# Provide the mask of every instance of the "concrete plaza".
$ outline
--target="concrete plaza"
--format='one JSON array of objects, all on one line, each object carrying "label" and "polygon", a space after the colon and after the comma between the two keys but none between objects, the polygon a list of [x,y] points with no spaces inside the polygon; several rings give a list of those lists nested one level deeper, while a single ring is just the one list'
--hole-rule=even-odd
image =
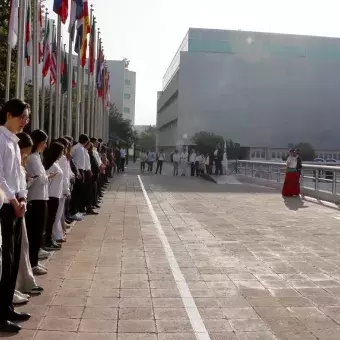
[{"label": "concrete plaza", "polygon": [[54,254],[48,263],[49,273],[37,281],[45,287],[44,295],[32,297],[30,303],[19,310],[33,313],[31,320],[22,324],[24,329],[10,339],[41,340],[229,340],[340,340],[340,213],[337,209],[306,200],[295,199],[284,201],[278,191],[246,184],[219,185],[199,179],[187,177],[173,177],[169,174],[157,175],[142,175],[140,183],[137,169],[130,169],[128,173],[114,177],[98,216],[88,218],[74,227],[61,251]]}]

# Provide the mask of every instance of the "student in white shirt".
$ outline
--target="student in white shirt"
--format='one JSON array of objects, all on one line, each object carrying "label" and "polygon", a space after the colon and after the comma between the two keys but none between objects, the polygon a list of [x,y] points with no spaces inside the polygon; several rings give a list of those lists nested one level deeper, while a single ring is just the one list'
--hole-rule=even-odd
[{"label": "student in white shirt", "polygon": [[87,216],[88,215],[98,215],[98,212],[97,212],[93,210],[94,206],[92,205],[93,201],[92,196],[93,190],[89,189],[93,184],[92,182],[92,178],[93,176],[91,162],[89,152],[90,146],[91,148],[92,143],[88,142],[85,146],[85,161],[86,159],[85,166],[85,183],[86,189],[85,193],[86,197],[85,207]]},{"label": "student in white shirt", "polygon": [[145,171],[145,163],[147,159],[147,155],[144,149],[142,149],[139,156],[140,158],[140,171],[144,173]]},{"label": "student in white shirt", "polygon": [[[22,233],[21,250],[21,254],[18,277],[16,285],[18,291],[28,294],[40,294],[43,290],[43,288],[37,285],[30,262],[29,253],[29,245],[25,221],[25,217],[23,217],[22,222]],[[27,163],[27,159],[31,152],[33,144],[31,137],[23,132],[16,135],[19,139],[18,145],[20,149],[22,161],[22,168],[21,166],[22,175],[21,179],[22,183],[21,185],[23,190],[34,183],[38,178],[28,178],[26,183],[26,172],[24,167]],[[45,274],[47,272],[46,268],[40,268],[45,270]]]},{"label": "student in white shirt", "polygon": [[13,333],[20,331],[21,327],[14,322],[26,321],[30,318],[30,314],[15,312],[12,304],[19,267],[21,249],[22,219],[26,210],[26,199],[27,191],[22,188],[21,157],[16,134],[22,131],[29,121],[29,105],[18,99],[12,99],[5,103],[0,113],[0,146],[0,186],[4,192],[6,199],[0,211],[0,218],[2,238],[2,274],[0,282],[0,332]]},{"label": "student in white shirt", "polygon": [[35,179],[28,188],[28,201],[27,212],[25,216],[29,246],[30,261],[34,274],[39,275],[45,274],[47,271],[39,266],[39,250],[41,247],[42,236],[45,229],[47,213],[48,189],[48,181],[49,179],[42,163],[41,155],[45,150],[47,146],[48,136],[43,130],[36,130],[31,133],[31,137],[33,142],[32,152],[27,159],[26,168],[27,176],[30,178]]},{"label": "student in white shirt", "polygon": [[183,150],[181,154],[181,158],[180,162],[181,168],[181,176],[185,176],[187,171],[188,158],[188,154],[185,148],[183,148]]},{"label": "student in white shirt", "polygon": [[125,168],[126,156],[126,150],[122,148],[120,150],[120,160],[121,158],[120,171],[123,172],[124,172]]},{"label": "student in white shirt", "polygon": [[177,149],[176,149],[174,154],[173,155],[173,175],[176,176],[178,175],[178,171],[179,165],[181,159],[181,155],[179,153]]},{"label": "student in white shirt", "polygon": [[162,171],[163,163],[165,159],[165,154],[162,148],[159,153],[158,152],[156,159],[157,157],[157,163],[155,175],[156,174],[158,173],[158,170],[161,175],[162,173]]},{"label": "student in white shirt", "polygon": [[75,180],[74,188],[73,189],[71,199],[71,213],[74,217],[78,213],[85,213],[85,196],[84,194],[86,189],[85,185],[85,171],[86,163],[85,146],[89,141],[89,137],[82,133],[79,137],[78,142],[71,150],[71,157],[74,165],[79,173],[79,176]]},{"label": "student in white shirt", "polygon": [[148,171],[148,172],[152,172],[153,170],[153,164],[155,160],[155,154],[153,150],[150,150],[147,154]]},{"label": "student in white shirt", "polygon": [[58,243],[53,240],[52,234],[53,230],[53,226],[55,222],[59,204],[60,199],[63,195],[63,172],[59,165],[58,160],[62,157],[64,150],[64,146],[60,143],[53,141],[47,150],[44,156],[44,167],[46,171],[47,175],[53,174],[54,176],[49,179],[48,194],[49,192],[48,209],[48,216],[46,225],[45,236],[45,250],[49,251],[52,250],[58,250],[62,247]]},{"label": "student in white shirt", "polygon": [[196,166],[195,167],[196,161],[196,153],[194,149],[192,149],[190,153],[189,159],[191,174],[191,176],[195,176],[195,172]]}]

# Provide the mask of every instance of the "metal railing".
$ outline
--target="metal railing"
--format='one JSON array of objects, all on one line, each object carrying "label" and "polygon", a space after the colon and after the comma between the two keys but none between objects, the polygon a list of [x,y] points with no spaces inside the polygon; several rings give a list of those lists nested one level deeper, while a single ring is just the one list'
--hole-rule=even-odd
[{"label": "metal railing", "polygon": [[[301,187],[318,192],[323,192],[334,195],[340,195],[340,166],[315,165],[307,164],[303,164],[300,181]],[[278,183],[284,183],[286,164],[282,162],[249,161],[245,160],[240,160],[235,163],[237,173],[245,176],[267,180]]]}]

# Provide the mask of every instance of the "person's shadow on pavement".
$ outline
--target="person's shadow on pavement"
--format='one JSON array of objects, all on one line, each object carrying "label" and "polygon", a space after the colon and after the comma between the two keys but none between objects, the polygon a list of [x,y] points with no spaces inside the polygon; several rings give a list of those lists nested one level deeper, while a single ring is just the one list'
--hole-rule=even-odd
[{"label": "person's shadow on pavement", "polygon": [[306,208],[308,207],[304,205],[304,202],[300,196],[296,196],[298,197],[283,197],[284,201],[284,203],[288,209],[295,211],[297,211],[297,210]]}]

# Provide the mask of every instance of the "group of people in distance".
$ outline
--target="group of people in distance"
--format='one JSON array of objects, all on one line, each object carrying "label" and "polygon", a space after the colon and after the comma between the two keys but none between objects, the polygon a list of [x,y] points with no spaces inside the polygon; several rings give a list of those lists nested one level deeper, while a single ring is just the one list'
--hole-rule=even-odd
[{"label": "group of people in distance", "polygon": [[30,106],[19,99],[12,99],[5,103],[0,112],[0,221],[1,225],[0,244],[0,332],[17,333],[21,328],[18,323],[29,320],[30,314],[15,312],[14,305],[27,303],[31,295],[41,294],[43,289],[36,280],[36,276],[48,274],[48,270],[40,261],[49,258],[51,251],[59,251],[66,240],[66,234],[75,221],[81,221],[85,215],[97,215],[95,209],[100,208],[101,199],[112,175],[114,155],[114,150],[103,143],[102,139],[90,138],[83,133],[75,144],[72,137],[66,136],[50,141],[48,135],[42,130],[35,130],[29,134],[22,132],[30,118]]}]

